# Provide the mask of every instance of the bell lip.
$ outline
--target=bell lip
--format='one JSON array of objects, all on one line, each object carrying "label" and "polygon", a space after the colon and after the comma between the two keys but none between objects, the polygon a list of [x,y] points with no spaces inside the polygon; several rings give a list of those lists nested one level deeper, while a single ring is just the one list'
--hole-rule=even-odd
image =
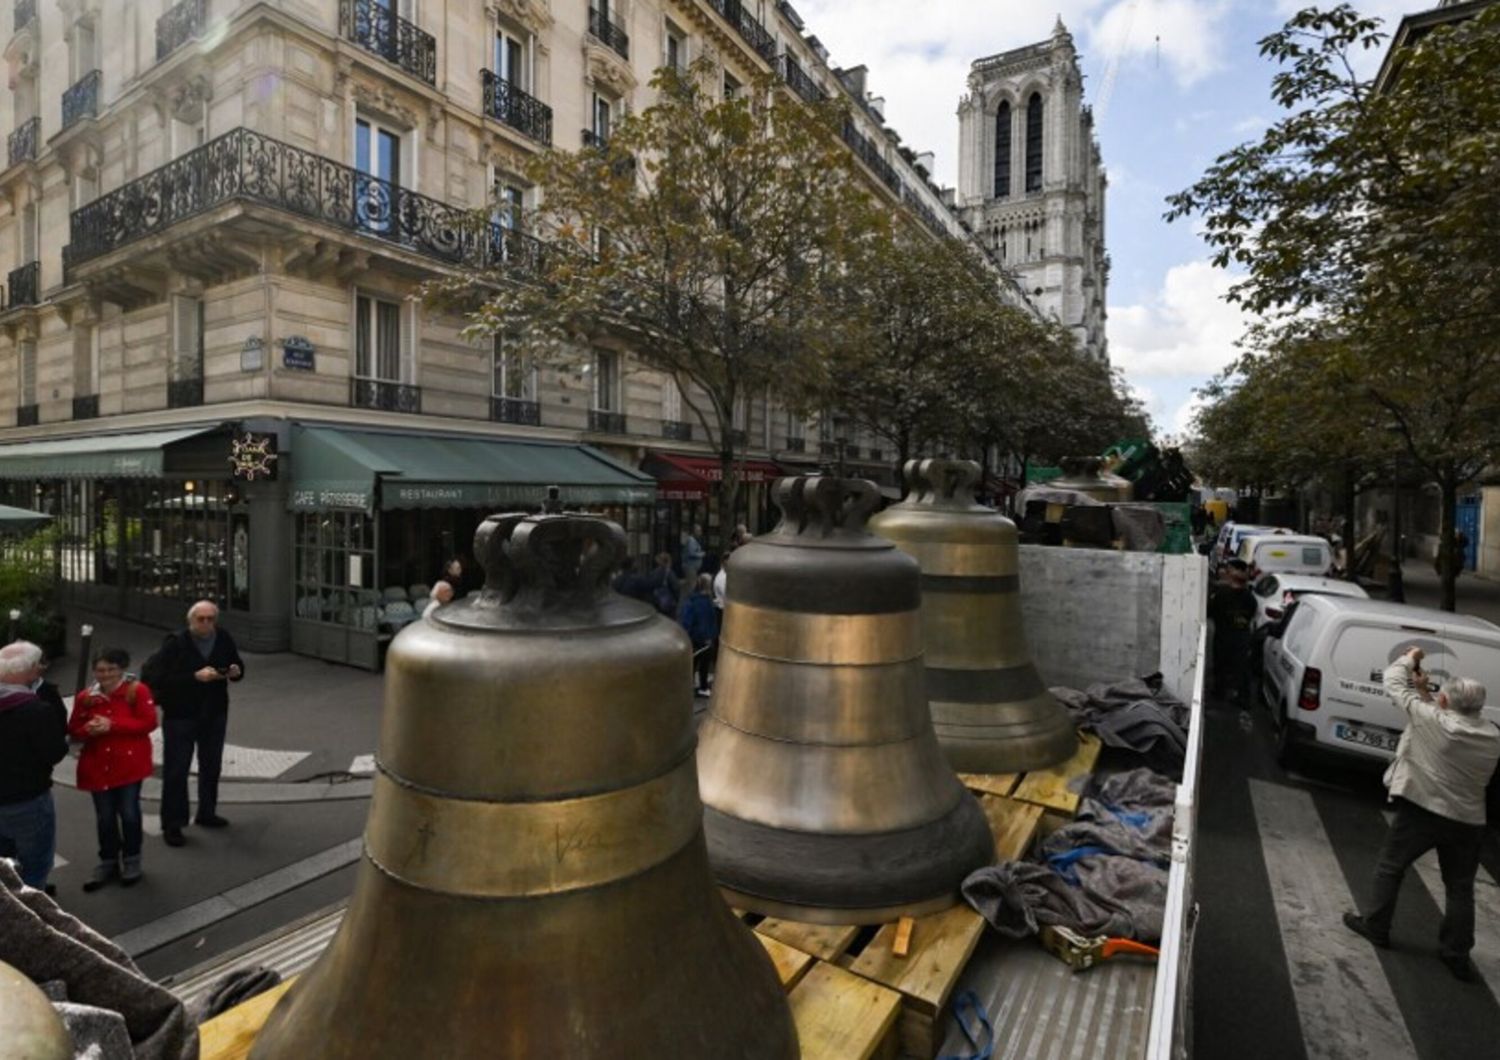
[{"label": "bell lip", "polygon": [[902,904],[877,907],[817,907],[792,904],[761,897],[721,885],[719,890],[731,907],[773,918],[826,926],[861,926],[883,924],[895,921],[902,917],[921,917],[944,911],[961,903],[960,891]]},{"label": "bell lip", "polygon": [[952,727],[935,726],[939,745],[946,760],[956,772],[971,774],[1016,774],[1050,768],[1066,761],[1077,753],[1079,743],[1077,732],[1069,722],[1065,727],[1037,729],[1027,733],[1002,737],[964,737]]},{"label": "bell lip", "polygon": [[549,637],[564,632],[608,629],[617,630],[644,624],[657,617],[664,618],[652,605],[611,592],[601,597],[595,606],[584,609],[565,606],[556,610],[527,609],[517,612],[505,604],[489,603],[495,591],[486,589],[434,609],[424,620],[439,626],[467,632]]}]

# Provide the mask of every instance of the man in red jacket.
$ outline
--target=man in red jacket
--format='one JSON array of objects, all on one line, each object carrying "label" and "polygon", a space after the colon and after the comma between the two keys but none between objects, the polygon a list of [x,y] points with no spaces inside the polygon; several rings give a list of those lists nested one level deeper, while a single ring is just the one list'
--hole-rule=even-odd
[{"label": "man in red jacket", "polygon": [[48,702],[34,691],[42,672],[42,650],[31,642],[17,641],[0,648],[0,856],[18,859],[21,877],[28,886],[51,890],[47,882],[55,855],[56,817],[51,792],[51,770],[68,753],[65,731],[66,717],[62,707]]}]

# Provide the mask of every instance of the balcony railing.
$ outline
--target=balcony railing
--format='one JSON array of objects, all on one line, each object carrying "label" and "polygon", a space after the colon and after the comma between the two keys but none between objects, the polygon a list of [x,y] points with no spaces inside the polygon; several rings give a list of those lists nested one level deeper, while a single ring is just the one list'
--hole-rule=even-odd
[{"label": "balcony railing", "polygon": [[627,418],[625,413],[595,409],[590,409],[589,414],[589,431],[597,433],[622,434],[627,433]]},{"label": "balcony railing", "polygon": [[352,407],[406,413],[421,413],[421,387],[384,380],[355,377],[351,378],[350,403]]},{"label": "balcony railing", "polygon": [[499,225],[476,226],[468,209],[442,203],[304,150],[242,128],[231,131],[73,212],[69,269],[214,208],[238,200],[262,204],[369,236],[450,264],[525,270],[537,268],[546,247],[538,239]]},{"label": "balcony railing", "polygon": [[10,134],[7,141],[7,166],[36,160],[40,126],[40,117],[34,117],[18,125]]},{"label": "balcony railing", "polygon": [[776,59],[776,43],[774,38],[764,26],[744,6],[741,0],[709,0],[710,5],[728,22],[753,50],[769,63],[775,64]]},{"label": "balcony railing", "polygon": [[18,33],[22,30],[36,18],[37,0],[15,0],[14,11],[13,31]]},{"label": "balcony railing", "polygon": [[340,0],[340,29],[343,36],[369,51],[380,56],[414,77],[435,86],[436,70],[436,39],[377,0]]},{"label": "balcony railing", "polygon": [[9,272],[6,287],[9,299],[3,304],[7,310],[25,306],[33,306],[39,304],[40,272],[40,261],[32,261]]},{"label": "balcony railing", "polygon": [[185,408],[201,406],[204,402],[204,381],[202,375],[192,375],[168,381],[167,408]]},{"label": "balcony railing", "polygon": [[799,96],[809,103],[820,103],[826,98],[824,93],[806,72],[801,67],[791,53],[781,55],[780,66],[780,73],[786,84]]},{"label": "balcony railing", "polygon": [[903,187],[894,167],[884,159],[875,143],[857,130],[852,122],[846,120],[842,128],[842,137],[855,153],[886,185],[899,194]]},{"label": "balcony railing", "polygon": [[805,453],[806,445],[805,439],[800,437],[789,437],[785,439],[785,451],[796,453]]},{"label": "balcony railing", "polygon": [[207,0],[181,0],[157,19],[156,27],[156,57],[158,61],[164,59],[181,45],[202,35],[207,21]]},{"label": "balcony railing", "polygon": [[16,413],[17,427],[37,426],[39,422],[39,406],[34,403],[17,406]]},{"label": "balcony railing", "polygon": [[552,141],[552,108],[485,68],[481,72],[484,113],[503,123],[544,144],[550,145]]},{"label": "balcony railing", "polygon": [[629,59],[629,39],[624,29],[598,9],[591,6],[589,11],[588,32],[625,59]]},{"label": "balcony railing", "polygon": [[83,119],[97,117],[101,76],[101,72],[96,69],[86,74],[63,93],[62,100],[62,127],[66,128]]},{"label": "balcony railing", "polygon": [[81,396],[75,395],[72,400],[72,419],[77,420],[87,420],[99,417],[99,396],[95,394]]},{"label": "balcony railing", "polygon": [[908,208],[918,215],[934,234],[941,236],[947,236],[951,234],[936,212],[929,206],[909,187],[903,186],[902,191],[903,201]]},{"label": "balcony railing", "polygon": [[541,426],[541,407],[538,401],[509,397],[495,396],[491,400],[491,421],[530,426]]},{"label": "balcony railing", "polygon": [[693,425],[689,422],[670,420],[663,420],[661,426],[661,433],[664,438],[680,441],[691,441],[693,436]]},{"label": "balcony railing", "polygon": [[591,129],[585,128],[581,130],[581,144],[586,148],[602,150],[608,146],[608,136]]}]

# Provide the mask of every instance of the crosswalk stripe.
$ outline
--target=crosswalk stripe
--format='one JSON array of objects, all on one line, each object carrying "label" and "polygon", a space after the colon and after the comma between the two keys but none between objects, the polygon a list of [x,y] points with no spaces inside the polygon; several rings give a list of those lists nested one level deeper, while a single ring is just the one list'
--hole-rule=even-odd
[{"label": "crosswalk stripe", "polygon": [[[1500,886],[1489,872],[1481,865],[1475,883],[1475,947],[1471,955],[1492,994],[1500,1000]],[[1416,862],[1417,873],[1439,909],[1445,909],[1445,889],[1442,881],[1440,865],[1435,851],[1430,851]]]},{"label": "crosswalk stripe", "polygon": [[1312,798],[1307,792],[1251,778],[1252,801],[1306,1048],[1309,1058],[1390,1060],[1417,1055],[1387,977],[1372,945],[1343,927],[1342,913],[1356,906]]}]

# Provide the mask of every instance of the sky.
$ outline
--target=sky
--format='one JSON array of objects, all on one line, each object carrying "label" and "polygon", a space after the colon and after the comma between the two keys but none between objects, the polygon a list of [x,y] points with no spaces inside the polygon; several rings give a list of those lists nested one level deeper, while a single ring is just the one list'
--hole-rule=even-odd
[{"label": "sky", "polygon": [[[913,150],[936,152],[938,183],[955,186],[958,137],[956,110],[973,60],[1048,38],[1059,15],[1073,36],[1083,70],[1086,103],[1096,104],[1111,61],[1116,64],[1114,89],[1102,112],[1096,105],[1097,130],[1109,183],[1106,211],[1106,248],[1113,261],[1107,298],[1110,357],[1151,412],[1158,434],[1181,435],[1191,421],[1195,390],[1231,361],[1247,320],[1223,298],[1235,277],[1215,268],[1192,220],[1165,223],[1165,197],[1192,184],[1219,154],[1258,135],[1280,116],[1268,93],[1275,66],[1258,55],[1257,42],[1312,0],[921,0],[792,0],[811,32],[825,42],[834,66],[868,65],[870,91],[885,98],[887,121]],[[1384,18],[1389,33],[1403,15],[1437,6],[1437,0],[1354,0],[1361,13]],[[1367,74],[1380,64],[1380,51],[1364,56]]]}]

